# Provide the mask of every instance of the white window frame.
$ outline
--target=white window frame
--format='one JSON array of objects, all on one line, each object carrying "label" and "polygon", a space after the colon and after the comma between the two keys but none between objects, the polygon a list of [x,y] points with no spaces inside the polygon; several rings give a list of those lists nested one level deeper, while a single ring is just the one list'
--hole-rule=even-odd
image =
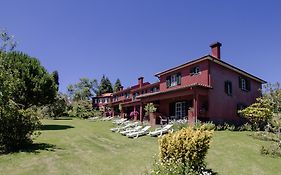
[{"label": "white window frame", "polygon": [[247,90],[246,85],[246,81],[243,77],[241,80],[241,89],[243,90]]},{"label": "white window frame", "polygon": [[192,77],[193,75],[197,75],[201,74],[201,70],[199,66],[195,66],[197,67],[192,67],[194,68],[194,72],[191,73]]},{"label": "white window frame", "polygon": [[178,85],[177,84],[177,75],[175,74],[173,75],[171,75],[171,80],[170,78],[171,83],[171,87]]},{"label": "white window frame", "polygon": [[176,102],[175,105],[175,113],[176,119],[184,119],[184,118],[186,114],[186,102]]}]

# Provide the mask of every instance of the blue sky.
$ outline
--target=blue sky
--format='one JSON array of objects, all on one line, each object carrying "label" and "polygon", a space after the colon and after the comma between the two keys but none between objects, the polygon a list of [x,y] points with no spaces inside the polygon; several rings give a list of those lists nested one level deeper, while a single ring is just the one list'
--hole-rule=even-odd
[{"label": "blue sky", "polygon": [[37,58],[50,71],[58,70],[60,77],[60,90],[64,92],[68,84],[77,82],[80,77],[99,78],[104,74],[108,76],[113,83],[119,77],[125,87],[136,84],[138,76],[144,76],[145,80],[153,82],[158,81],[153,75],[158,72],[210,53],[209,44],[215,41],[219,41],[223,44],[222,49],[222,56],[223,60],[259,77],[269,82],[281,81],[281,1],[245,0],[226,1],[222,0],[205,1],[200,0],[98,0],[79,1],[59,0],[50,0],[46,1],[30,0],[26,1],[18,0],[1,1],[0,20],[0,28],[4,28],[14,35],[19,43],[17,49]]}]

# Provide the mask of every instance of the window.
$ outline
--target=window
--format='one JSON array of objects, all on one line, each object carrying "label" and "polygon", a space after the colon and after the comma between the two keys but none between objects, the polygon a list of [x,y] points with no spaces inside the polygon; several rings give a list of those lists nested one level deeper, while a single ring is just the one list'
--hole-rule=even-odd
[{"label": "window", "polygon": [[130,95],[127,91],[127,93],[125,93],[125,99],[127,99],[131,96]]},{"label": "window", "polygon": [[172,75],[171,78],[171,86],[176,86],[177,85],[176,76],[177,75]]},{"label": "window", "polygon": [[167,88],[179,85],[181,84],[181,73],[176,73],[178,74],[174,74],[170,76],[169,75],[166,79],[166,82]]},{"label": "window", "polygon": [[133,100],[137,99],[136,98],[137,95],[138,97],[139,93],[137,92],[133,94]]},{"label": "window", "polygon": [[97,104],[98,103],[98,99],[94,99],[94,103]]},{"label": "window", "polygon": [[186,115],[186,102],[178,102],[176,103],[175,104],[175,113],[177,121],[179,119],[184,119]]},{"label": "window", "polygon": [[225,81],[225,85],[224,83],[225,89],[225,93],[229,96],[233,95],[232,94],[232,82],[230,81]]},{"label": "window", "polygon": [[199,66],[197,66],[190,69],[190,75],[197,75],[201,73]]},{"label": "window", "polygon": [[239,88],[244,91],[250,91],[251,89],[251,85],[249,80],[243,77],[239,77]]},{"label": "window", "polygon": [[152,87],[150,91],[151,93],[156,92],[160,90],[156,87],[153,87],[153,89]]}]

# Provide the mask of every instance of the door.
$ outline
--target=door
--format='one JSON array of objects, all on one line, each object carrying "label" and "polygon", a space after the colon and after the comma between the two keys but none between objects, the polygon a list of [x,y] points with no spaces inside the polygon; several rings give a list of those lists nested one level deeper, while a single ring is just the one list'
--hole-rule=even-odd
[{"label": "door", "polygon": [[185,101],[183,102],[176,102],[175,105],[175,112],[176,120],[183,119],[185,118],[186,114],[186,103]]}]

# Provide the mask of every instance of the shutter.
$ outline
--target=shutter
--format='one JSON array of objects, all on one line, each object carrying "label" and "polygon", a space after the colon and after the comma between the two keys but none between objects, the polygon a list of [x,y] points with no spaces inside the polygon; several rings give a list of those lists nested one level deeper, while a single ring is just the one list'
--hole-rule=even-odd
[{"label": "shutter", "polygon": [[242,83],[241,80],[242,82],[242,77],[239,77],[239,88],[242,89]]},{"label": "shutter", "polygon": [[175,116],[175,103],[170,103],[169,106],[169,115],[171,116]]},{"label": "shutter", "polygon": [[246,88],[249,92],[251,89],[251,84],[250,80],[247,80],[246,83]]},{"label": "shutter", "polygon": [[226,80],[224,83],[224,89],[226,94],[228,94],[227,86],[228,82]]},{"label": "shutter", "polygon": [[229,82],[230,92],[231,96],[232,94],[232,82]]},{"label": "shutter", "polygon": [[180,85],[181,83],[181,73],[178,73],[177,76],[177,85]]},{"label": "shutter", "polygon": [[195,68],[194,67],[190,69],[190,74],[194,74],[195,70]]},{"label": "shutter", "polygon": [[171,79],[170,81],[171,77],[172,76],[168,76],[166,79],[166,85],[168,89],[171,85]]}]

